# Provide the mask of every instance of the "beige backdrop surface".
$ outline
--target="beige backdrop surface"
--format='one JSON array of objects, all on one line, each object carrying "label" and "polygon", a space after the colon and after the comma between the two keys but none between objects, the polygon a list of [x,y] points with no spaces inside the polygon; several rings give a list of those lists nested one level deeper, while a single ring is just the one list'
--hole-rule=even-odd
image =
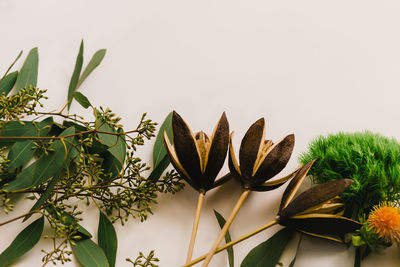
[{"label": "beige backdrop surface", "polygon": [[[48,89],[47,110],[54,110],[63,105],[67,95],[67,88],[81,38],[85,41],[85,60],[98,49],[107,48],[107,54],[101,65],[85,82],[80,89],[95,106],[108,106],[123,118],[122,122],[127,129],[134,128],[142,112],[148,112],[149,117],[160,123],[173,108],[182,115],[194,131],[204,130],[210,134],[222,111],[226,112],[231,128],[235,131],[234,146],[238,148],[241,138],[252,122],[264,116],[267,123],[267,136],[275,141],[290,133],[296,135],[296,144],[293,156],[283,174],[296,168],[298,156],[315,136],[340,131],[360,131],[365,129],[400,138],[399,108],[400,86],[400,2],[359,0],[349,1],[304,0],[300,1],[172,0],[82,1],[26,0],[0,1],[0,74],[4,71],[22,48],[26,55],[31,47],[39,47],[39,87]],[[119,241],[117,266],[130,266],[123,259],[136,256],[140,250],[146,253],[154,248],[164,267],[178,267],[185,259],[197,196],[193,189],[188,188],[174,196],[161,196],[152,216],[144,223],[132,220],[125,226],[116,225]],[[226,217],[240,193],[239,185],[232,182],[217,192],[210,192],[205,201],[194,256],[207,252],[219,231],[212,210],[216,209]],[[237,237],[263,224],[275,216],[283,188],[272,192],[255,193],[249,198],[231,228],[232,237]],[[327,241],[304,237],[296,267],[322,266],[326,267],[353,266],[353,250]],[[400,266],[400,253],[396,247],[381,254],[372,256],[364,262],[363,267]],[[272,235],[279,228],[272,228],[235,247],[235,262],[237,267],[250,249]],[[41,248],[50,248],[50,243],[42,240],[36,247],[22,258],[15,266],[40,266]],[[0,251],[7,247],[24,225],[18,222],[0,228]],[[93,208],[83,225],[93,233],[97,231],[97,212]],[[215,257],[210,266],[219,267],[227,266],[226,254],[222,253]],[[138,153],[150,163],[153,140]],[[31,206],[16,206],[15,216],[26,210]],[[287,264],[294,251],[294,245],[285,258]],[[78,105],[74,104],[71,111],[82,112]],[[7,218],[4,214],[0,214],[0,222]],[[65,266],[77,266],[76,261]]]}]

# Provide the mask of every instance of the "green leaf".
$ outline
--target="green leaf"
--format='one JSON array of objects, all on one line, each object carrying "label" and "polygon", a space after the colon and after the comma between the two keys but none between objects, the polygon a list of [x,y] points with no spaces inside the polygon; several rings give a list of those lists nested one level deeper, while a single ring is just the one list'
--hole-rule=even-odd
[{"label": "green leaf", "polygon": [[[46,210],[50,215],[59,220],[63,217],[67,218],[65,220],[64,226],[65,225],[69,226],[70,225],[74,222],[76,222],[76,219],[74,218],[69,214],[64,212],[60,214],[60,216],[59,217],[55,210],[51,207],[46,207]],[[77,223],[78,227],[78,231],[84,239],[85,238],[91,238],[92,236],[84,227]]]},{"label": "green leaf", "polygon": [[163,140],[163,132],[165,131],[167,134],[172,144],[172,116],[173,112],[172,112],[167,115],[167,116],[161,126],[157,135],[153,151],[153,164],[155,169],[161,162],[166,157],[168,157],[167,151]]},{"label": "green leaf", "polygon": [[83,267],[107,267],[111,266],[108,263],[106,255],[100,247],[90,239],[85,239],[83,240],[75,241],[76,245],[77,246],[71,245],[74,254],[80,263]]},{"label": "green leaf", "polygon": [[150,181],[157,182],[166,168],[169,166],[170,162],[168,155],[167,157],[164,157],[164,158],[151,173],[148,178]]},{"label": "green leaf", "polygon": [[100,50],[99,50],[95,53],[83,72],[79,79],[76,89],[80,87],[80,86],[83,82],[91,73],[96,67],[100,64],[104,57],[106,52],[106,49],[102,49]]},{"label": "green leaf", "polygon": [[[232,246],[228,248],[227,249],[229,265],[230,267],[234,267],[234,254]],[[222,229],[226,222],[226,221],[221,214],[214,210],[214,213],[221,228]],[[227,243],[231,242],[231,239],[229,231],[228,230],[225,236],[225,242]]]},{"label": "green leaf", "polygon": [[19,90],[23,88],[29,88],[29,86],[36,87],[37,83],[38,69],[38,50],[37,48],[33,48],[29,53],[21,69],[16,82],[16,86],[17,90]]},{"label": "green leaf", "polygon": [[78,92],[74,92],[73,95],[74,99],[83,107],[86,109],[91,106],[91,104],[87,98],[87,97],[82,94],[83,93]]},{"label": "green leaf", "polygon": [[11,137],[22,137],[33,136],[37,136],[37,131],[36,127],[32,124],[32,122],[27,121],[23,121],[22,120],[23,124],[17,121],[10,121],[5,125],[3,129],[0,133],[0,136],[5,137],[7,137],[7,139],[2,139],[0,140],[0,144],[8,144],[13,143],[19,141],[19,142],[26,141],[26,139],[11,139]]},{"label": "green leaf", "polygon": [[[56,174],[58,175],[55,175],[48,185],[44,193],[40,195],[40,197],[36,203],[34,204],[30,210],[31,211],[33,211],[40,208],[50,196],[51,192],[58,180],[60,176],[60,174]],[[23,220],[23,222],[29,219],[33,214],[28,214],[30,215],[25,216]]]},{"label": "green leaf", "polygon": [[240,267],[274,267],[278,263],[281,256],[283,252],[293,235],[293,231],[288,228],[284,228],[275,234],[270,238],[266,241],[260,244],[254,248],[250,251],[242,262]]},{"label": "green leaf", "polygon": [[74,69],[70,82],[68,90],[68,109],[70,108],[72,101],[72,96],[74,92],[77,88],[78,82],[82,67],[83,63],[83,56],[84,44],[82,39],[80,46],[79,52],[77,57]]},{"label": "green leaf", "polygon": [[43,231],[44,223],[44,216],[38,219],[29,225],[22,231],[21,231],[7,249],[0,254],[0,267],[4,267],[9,265],[36,245],[37,242],[39,241]]},{"label": "green leaf", "polygon": [[117,236],[114,228],[112,224],[108,219],[106,215],[104,215],[100,210],[100,215],[98,229],[98,242],[99,246],[103,249],[108,260],[110,267],[114,267],[115,266],[117,247],[118,243],[117,240]]},{"label": "green leaf", "polygon": [[103,158],[102,167],[103,171],[104,169],[104,174],[103,178],[111,179],[107,175],[111,174],[111,178],[119,177],[122,170],[122,166],[119,160],[116,159],[110,152],[106,151],[99,155]]},{"label": "green leaf", "polygon": [[0,82],[0,96],[3,92],[6,97],[10,91],[11,91],[15,84],[18,76],[18,71],[14,71],[16,72],[13,72],[4,77]]},{"label": "green leaf", "polygon": [[[49,147],[55,150],[54,152],[49,152],[49,155],[44,155],[36,161],[23,170],[17,177],[17,178],[4,188],[4,190],[9,191],[14,191],[23,189],[38,185],[46,181],[51,177],[58,173],[62,167],[64,162],[67,158],[67,152],[71,149],[71,144],[69,143],[73,141],[73,137],[65,138],[64,145],[61,140],[57,140]],[[70,127],[62,132],[60,136],[64,136],[69,135],[75,133],[74,127]]]},{"label": "green leaf", "polygon": [[19,54],[17,56],[13,62],[8,68],[3,76],[0,80],[0,84],[6,76],[18,60],[21,56],[23,52],[22,49]]},{"label": "green leaf", "polygon": [[[24,165],[33,157],[34,153],[33,146],[34,140],[28,140],[21,142],[17,142],[12,146],[8,155],[8,161],[10,159],[9,170],[14,170],[14,169]],[[37,125],[38,129],[36,136],[46,136],[49,131],[51,126],[54,122],[52,117],[48,117]]]},{"label": "green leaf", "polygon": [[167,116],[161,126],[157,135],[155,143],[153,150],[153,170],[148,178],[148,179],[152,181],[157,182],[160,177],[164,171],[168,166],[170,164],[170,160],[165,147],[163,139],[163,132],[165,131],[171,143],[172,143],[172,112],[167,115]]},{"label": "green leaf", "polygon": [[108,150],[115,158],[119,160],[122,165],[125,161],[126,151],[125,135],[114,135],[115,131],[107,124],[102,121],[102,119],[100,119],[100,126],[98,130],[104,132],[111,133],[109,134],[103,133],[99,133],[98,136],[102,144],[103,144],[109,147]]}]

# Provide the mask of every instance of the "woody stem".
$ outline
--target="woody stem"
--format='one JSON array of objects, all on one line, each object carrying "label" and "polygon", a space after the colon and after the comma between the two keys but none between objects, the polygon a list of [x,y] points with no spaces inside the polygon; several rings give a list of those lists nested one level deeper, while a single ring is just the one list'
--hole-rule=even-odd
[{"label": "woody stem", "polygon": [[[244,235],[239,238],[224,245],[218,248],[215,253],[216,254],[238,243],[243,241],[260,232],[278,223],[277,219],[272,221],[247,234]],[[205,259],[207,255],[207,254],[204,255],[190,262],[183,266],[181,267],[188,267],[193,265]]]},{"label": "woody stem", "polygon": [[199,193],[197,205],[193,227],[190,241],[189,246],[186,262],[186,264],[190,262],[192,258],[194,246],[195,241],[198,227],[199,223],[200,215],[203,204],[204,196],[205,196],[205,192],[202,191]]},{"label": "woody stem", "polygon": [[203,267],[207,267],[216,251],[217,251],[218,247],[225,235],[236,216],[239,211],[245,200],[248,196],[250,191],[248,190],[250,189],[245,189],[241,195],[224,226],[221,231],[218,237],[213,246],[209,252],[202,266]]}]

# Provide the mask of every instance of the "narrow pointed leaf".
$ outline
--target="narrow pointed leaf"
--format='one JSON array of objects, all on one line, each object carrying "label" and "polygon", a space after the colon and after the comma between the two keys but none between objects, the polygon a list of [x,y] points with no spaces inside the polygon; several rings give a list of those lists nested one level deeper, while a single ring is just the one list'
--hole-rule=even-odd
[{"label": "narrow pointed leaf", "polygon": [[4,93],[5,96],[7,96],[10,91],[11,91],[15,84],[18,76],[18,71],[14,71],[16,72],[13,72],[4,77],[0,82],[0,95]]},{"label": "narrow pointed leaf", "polygon": [[161,126],[157,135],[153,150],[153,165],[155,170],[157,167],[164,159],[166,157],[168,158],[167,150],[166,150],[163,139],[163,132],[165,131],[171,143],[172,141],[172,112],[170,112],[165,119]]},{"label": "narrow pointed leaf", "polygon": [[[109,151],[106,151],[102,153],[99,155],[103,158],[102,167],[104,171],[104,179],[110,179],[120,176],[120,174],[122,170],[122,166],[119,160],[114,157]],[[111,174],[111,177],[108,176]]]},{"label": "narrow pointed leaf", "polygon": [[93,56],[88,64],[80,77],[76,86],[76,89],[80,87],[80,86],[84,81],[99,64],[100,64],[104,57],[106,52],[106,49],[100,49],[102,50],[98,50]]},{"label": "narrow pointed leaf", "polygon": [[102,249],[95,243],[90,239],[85,239],[83,240],[75,241],[76,245],[77,246],[71,245],[74,254],[80,263],[84,267],[110,267],[106,256]]},{"label": "narrow pointed leaf", "polygon": [[354,182],[350,179],[340,179],[332,181],[326,183],[317,185],[309,189],[302,193],[289,203],[287,207],[281,211],[281,217],[290,217],[296,214],[303,212],[309,208],[317,205],[335,197],[343,192],[349,186]]},{"label": "narrow pointed leaf", "polygon": [[167,156],[163,158],[163,159],[153,170],[150,174],[148,178],[150,180],[154,182],[157,182],[166,168],[169,166],[170,162],[168,155]]},{"label": "narrow pointed leaf", "polygon": [[17,90],[21,90],[23,88],[29,88],[29,86],[36,87],[37,83],[38,69],[38,50],[37,48],[33,48],[29,53],[21,69],[16,82],[16,86]]},{"label": "narrow pointed leaf", "polygon": [[[67,159],[67,153],[71,147],[71,143],[74,137],[67,137],[63,144],[61,140],[57,140],[49,147],[55,150],[54,152],[49,152],[49,155],[44,155],[36,161],[23,170],[17,177],[17,178],[4,188],[4,190],[9,191],[14,191],[23,189],[41,184],[54,175],[59,172],[59,171],[63,166],[64,161]],[[75,133],[74,127],[70,127],[62,132],[61,136],[65,136]]]},{"label": "narrow pointed leaf", "polygon": [[43,231],[44,223],[44,218],[43,216],[33,222],[17,235],[17,236],[7,249],[0,254],[0,267],[4,267],[7,266],[13,262],[35,246],[38,241],[39,241]]},{"label": "narrow pointed leaf", "polygon": [[[234,255],[233,248],[232,246],[228,248],[227,249],[229,265],[230,267],[234,267]],[[214,209],[214,213],[221,228],[222,229],[226,222],[222,215],[215,210]],[[231,237],[229,232],[228,230],[225,236],[225,243],[227,243],[231,242]]]},{"label": "narrow pointed leaf", "polygon": [[9,72],[22,55],[23,51],[21,50],[20,52],[12,63],[8,68],[1,79],[0,78],[0,83],[2,82],[4,78],[8,75]]},{"label": "narrow pointed leaf", "polygon": [[[60,174],[58,174],[54,176],[48,185],[44,193],[40,195],[40,197],[30,210],[31,211],[33,211],[40,208],[45,202],[49,197],[52,191],[60,176]],[[23,220],[23,222],[29,219],[33,214],[28,214],[30,215],[25,216]]]},{"label": "narrow pointed leaf", "polygon": [[[102,144],[108,146],[108,150],[113,156],[119,160],[121,164],[124,164],[126,153],[126,149],[125,136],[123,135],[115,135],[116,132],[107,124],[103,122],[103,121],[100,117],[99,120],[99,125],[100,125],[98,130],[104,132],[108,132],[106,133],[98,133],[98,136]],[[109,133],[111,134],[106,134]]]},{"label": "narrow pointed leaf", "polygon": [[288,267],[294,267],[297,257],[297,255],[299,251],[300,246],[302,238],[302,234],[300,232],[300,235],[296,250],[294,257],[290,263]]},{"label": "narrow pointed leaf", "polygon": [[[54,217],[60,220],[62,217],[66,217],[65,222],[64,224],[68,226],[77,221],[76,220],[76,219],[71,216],[70,214],[66,213],[61,213],[59,217],[55,211],[52,207],[48,207],[47,206],[46,211]],[[82,237],[83,238],[91,238],[92,236],[84,227],[79,224],[77,224],[78,226],[78,232]]]},{"label": "narrow pointed leaf", "polygon": [[[34,140],[25,140],[27,141],[17,142],[13,144],[8,155],[8,161],[10,159],[9,170],[14,170],[14,169],[24,165],[33,157],[34,153],[33,146]],[[44,120],[38,124],[38,131],[35,136],[46,136],[50,129],[50,127],[54,122],[52,117],[48,117],[48,118]]]},{"label": "narrow pointed leaf", "polygon": [[104,215],[100,210],[100,215],[98,229],[98,244],[103,250],[108,260],[110,267],[114,267],[115,265],[117,249],[118,242],[117,241],[117,236],[114,228],[112,224],[108,219],[106,215]]},{"label": "narrow pointed leaf", "polygon": [[2,139],[0,140],[0,144],[8,144],[16,142],[22,142],[27,140],[25,139],[8,139],[11,137],[20,137],[37,136],[37,131],[36,127],[32,124],[32,122],[27,121],[23,121],[23,124],[17,121],[9,121],[0,132],[0,136],[5,137],[7,137],[7,139]]},{"label": "narrow pointed leaf", "polygon": [[73,98],[83,107],[86,109],[91,106],[91,104],[86,96],[85,97],[82,93],[78,92],[74,92],[73,94]]},{"label": "narrow pointed leaf", "polygon": [[83,41],[82,39],[80,46],[79,52],[77,57],[74,69],[70,82],[68,90],[68,100],[67,98],[68,104],[68,109],[70,108],[72,101],[72,99],[71,99],[74,92],[77,88],[78,82],[80,75],[83,63],[83,54],[84,46]]},{"label": "narrow pointed leaf", "polygon": [[293,231],[288,228],[284,228],[275,234],[270,238],[266,241],[260,244],[254,248],[250,251],[242,262],[240,267],[275,267],[278,263],[281,256],[287,245],[293,236]]}]

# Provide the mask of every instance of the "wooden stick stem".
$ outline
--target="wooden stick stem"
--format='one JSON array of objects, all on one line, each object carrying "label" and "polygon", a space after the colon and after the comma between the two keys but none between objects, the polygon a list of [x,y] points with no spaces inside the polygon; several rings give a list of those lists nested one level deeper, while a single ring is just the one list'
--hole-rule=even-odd
[{"label": "wooden stick stem", "polygon": [[199,223],[200,215],[203,204],[204,196],[205,196],[205,192],[200,192],[198,198],[197,206],[193,226],[190,242],[187,256],[186,263],[186,264],[190,262],[192,258],[194,246],[195,241],[198,227]]},{"label": "wooden stick stem", "polygon": [[[260,232],[278,223],[277,219],[272,221],[247,234],[244,235],[239,238],[224,245],[218,248],[215,253],[216,254],[238,243],[243,241]],[[205,259],[207,255],[207,254],[204,255],[190,262],[183,266],[181,267],[188,267],[193,265]]]},{"label": "wooden stick stem", "polygon": [[216,251],[218,247],[225,235],[240,209],[243,204],[245,200],[248,196],[250,191],[247,188],[241,195],[224,226],[221,231],[218,237],[213,246],[209,252],[202,266],[203,267],[207,267]]}]

